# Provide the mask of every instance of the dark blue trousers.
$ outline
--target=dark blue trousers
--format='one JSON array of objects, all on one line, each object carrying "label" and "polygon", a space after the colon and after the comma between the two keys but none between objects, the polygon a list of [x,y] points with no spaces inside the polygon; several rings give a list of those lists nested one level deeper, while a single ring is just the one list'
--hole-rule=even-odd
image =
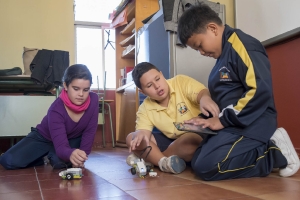
[{"label": "dark blue trousers", "polygon": [[205,180],[209,181],[238,178],[261,177],[269,175],[273,168],[285,168],[287,165],[287,161],[277,146],[270,140],[266,143],[230,133],[226,132],[226,130],[220,130],[217,135],[207,137],[206,141],[203,141],[203,145],[198,148],[195,153],[192,160],[192,167],[196,175]]},{"label": "dark blue trousers", "polygon": [[[47,155],[51,165],[57,169],[69,167],[73,164],[72,163],[61,160],[56,154],[52,141],[47,140],[40,134],[36,128],[31,128],[31,132],[24,138],[6,152],[0,157],[0,164],[6,169],[18,169],[30,167],[35,166],[43,165],[44,163],[43,157]],[[71,148],[79,148],[81,141],[81,137],[76,138],[69,139],[69,144]]]}]

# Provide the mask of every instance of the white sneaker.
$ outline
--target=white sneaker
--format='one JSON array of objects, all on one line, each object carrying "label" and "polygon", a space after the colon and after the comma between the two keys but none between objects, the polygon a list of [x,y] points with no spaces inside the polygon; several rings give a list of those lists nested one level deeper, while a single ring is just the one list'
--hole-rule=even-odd
[{"label": "white sneaker", "polygon": [[[141,159],[133,153],[132,153],[127,157],[126,162],[129,166],[133,167],[133,165],[134,165],[139,161],[141,161]],[[145,165],[148,166],[153,167],[154,165],[148,162],[145,162]]]},{"label": "white sneaker", "polygon": [[292,143],[288,134],[284,128],[278,128],[275,132],[273,136],[271,137],[271,141],[278,147],[280,148],[282,153],[285,157],[287,160],[288,164],[286,168],[282,169],[279,170],[279,175],[283,177],[287,177],[291,176],[296,173],[299,169],[300,163],[299,158]]},{"label": "white sneaker", "polygon": [[158,164],[161,171],[166,172],[177,174],[178,174],[185,170],[186,166],[186,164],[184,160],[180,158],[176,155],[173,155],[169,157],[165,157],[161,158]]}]

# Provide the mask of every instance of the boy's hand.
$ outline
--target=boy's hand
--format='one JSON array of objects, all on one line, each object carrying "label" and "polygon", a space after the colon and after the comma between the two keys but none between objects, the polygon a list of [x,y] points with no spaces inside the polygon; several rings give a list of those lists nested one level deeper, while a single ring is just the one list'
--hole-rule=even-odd
[{"label": "boy's hand", "polygon": [[218,105],[212,100],[210,96],[206,95],[203,95],[200,100],[200,110],[204,115],[208,117],[209,115],[208,110],[213,116],[214,117],[218,117],[218,116],[220,112]]},{"label": "boy's hand", "polygon": [[143,140],[145,141],[147,147],[148,145],[149,147],[150,141],[150,136],[151,132],[149,131],[137,130],[139,131],[136,131],[132,138],[131,144],[129,148],[129,152],[130,152],[137,149]]},{"label": "boy's hand", "polygon": [[218,117],[208,118],[210,119],[205,119],[198,117],[194,117],[196,118],[193,118],[189,120],[184,121],[184,123],[187,123],[197,125],[201,125],[203,129],[204,128],[208,128],[207,127],[211,129],[212,130],[219,130],[224,128],[224,127],[221,123]]},{"label": "boy's hand", "polygon": [[79,149],[75,149],[72,153],[70,157],[70,161],[73,165],[75,167],[84,167],[84,163],[88,158],[85,152]]}]

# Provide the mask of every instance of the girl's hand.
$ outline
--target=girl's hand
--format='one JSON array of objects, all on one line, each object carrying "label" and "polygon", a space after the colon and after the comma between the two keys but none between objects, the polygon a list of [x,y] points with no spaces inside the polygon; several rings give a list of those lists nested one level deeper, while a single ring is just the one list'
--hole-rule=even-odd
[{"label": "girl's hand", "polygon": [[72,153],[70,157],[70,161],[73,165],[75,167],[84,167],[84,163],[88,158],[85,152],[79,149],[75,149]]}]

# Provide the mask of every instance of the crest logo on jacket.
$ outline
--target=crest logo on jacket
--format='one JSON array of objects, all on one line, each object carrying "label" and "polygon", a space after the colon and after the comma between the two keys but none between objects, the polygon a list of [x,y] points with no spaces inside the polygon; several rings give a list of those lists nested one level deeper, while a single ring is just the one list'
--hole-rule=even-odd
[{"label": "crest logo on jacket", "polygon": [[186,114],[188,111],[188,109],[185,103],[183,102],[179,103],[177,105],[177,111],[182,115]]},{"label": "crest logo on jacket", "polygon": [[219,69],[220,77],[220,81],[232,81],[231,77],[230,76],[230,70],[226,67],[224,66]]}]

